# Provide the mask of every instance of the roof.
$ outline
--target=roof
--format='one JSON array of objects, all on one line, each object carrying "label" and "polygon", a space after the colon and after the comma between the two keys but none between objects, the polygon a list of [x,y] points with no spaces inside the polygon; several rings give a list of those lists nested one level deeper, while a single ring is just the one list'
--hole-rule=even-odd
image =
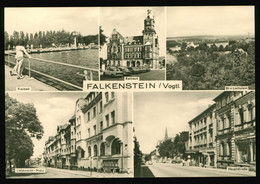
[{"label": "roof", "polygon": [[123,39],[125,39],[125,43],[130,43],[131,44],[135,42],[141,44],[143,44],[143,36],[142,35],[140,36],[128,36]]},{"label": "roof", "polygon": [[124,40],[124,37],[117,31],[116,30],[115,28],[114,28],[111,35],[118,34],[120,39]]},{"label": "roof", "polygon": [[76,117],[74,113],[73,115],[69,120],[69,122],[76,119]]},{"label": "roof", "polygon": [[215,100],[215,102],[224,96],[230,93],[229,91],[225,91],[223,92],[213,99],[214,102]]},{"label": "roof", "polygon": [[211,105],[206,109],[198,115],[188,122],[189,124],[195,120],[200,118],[201,116],[209,111],[213,110],[215,108],[216,104],[214,103],[215,104]]}]

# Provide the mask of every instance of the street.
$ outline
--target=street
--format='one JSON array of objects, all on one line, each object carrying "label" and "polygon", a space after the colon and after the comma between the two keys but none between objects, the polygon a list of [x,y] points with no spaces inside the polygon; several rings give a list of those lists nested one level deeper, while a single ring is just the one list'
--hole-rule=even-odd
[{"label": "street", "polygon": [[[184,166],[177,164],[158,163],[154,163],[154,164],[148,166],[154,177],[245,177],[256,176],[256,172],[242,171],[229,171],[222,169],[210,168],[206,168],[191,166]],[[147,176],[142,176],[145,177]]]},{"label": "street", "polygon": [[38,174],[34,173],[28,174],[29,173],[23,174],[15,174],[12,176],[8,177],[6,177],[11,179],[16,178],[21,178],[19,179],[28,178],[117,178],[133,177],[133,175],[124,173],[123,174],[119,173],[102,173],[83,171],[79,171],[63,169],[59,169],[55,168],[45,167],[46,171],[46,173]]},{"label": "street", "polygon": [[[159,70],[152,70],[148,72],[145,73],[133,74],[130,76],[124,76],[127,77],[139,77],[140,80],[165,80],[165,70],[163,69]],[[111,81],[120,81],[124,80],[124,77],[113,77],[101,75],[100,78],[100,80]]]}]

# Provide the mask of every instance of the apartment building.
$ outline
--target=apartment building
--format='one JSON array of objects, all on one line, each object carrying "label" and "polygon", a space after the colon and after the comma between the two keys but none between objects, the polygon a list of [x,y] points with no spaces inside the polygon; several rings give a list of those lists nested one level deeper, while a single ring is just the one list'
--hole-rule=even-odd
[{"label": "apartment building", "polygon": [[197,116],[190,121],[188,122],[189,126],[189,135],[188,148],[186,152],[190,157],[190,159],[194,160],[197,164],[199,164],[211,166],[216,166],[216,144],[214,140],[216,135],[216,129],[215,108],[215,104],[211,105]]},{"label": "apartment building", "polygon": [[48,140],[45,145],[46,149],[45,154],[47,159],[54,163],[51,159],[53,157],[57,157],[61,160],[62,168],[78,168],[84,170],[104,171],[123,172],[133,172],[133,137],[132,114],[132,93],[108,92],[103,93],[99,92],[89,92],[85,98],[79,98],[76,102],[75,113],[69,120],[70,124],[65,127],[60,128],[57,135],[59,138],[60,157],[53,151],[52,147],[54,147],[54,141]]},{"label": "apartment building", "polygon": [[255,91],[225,91],[212,100],[216,102],[190,121],[188,122],[190,126],[188,148],[186,153],[199,164],[214,166],[221,168],[226,168],[230,166],[244,166],[255,170],[256,158],[256,150],[255,127],[256,123],[255,118]]},{"label": "apartment building", "polygon": [[234,92],[223,92],[213,100],[216,102],[217,135],[216,136],[217,163],[218,167],[237,166],[242,166],[255,167],[256,159],[255,127],[256,123],[255,118],[255,91],[238,91]]}]

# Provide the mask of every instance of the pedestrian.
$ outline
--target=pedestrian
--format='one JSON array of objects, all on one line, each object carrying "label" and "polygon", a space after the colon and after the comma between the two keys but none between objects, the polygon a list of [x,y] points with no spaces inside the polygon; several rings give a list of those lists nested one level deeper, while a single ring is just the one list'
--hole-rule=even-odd
[{"label": "pedestrian", "polygon": [[16,47],[16,57],[15,55],[16,60],[16,64],[11,73],[9,74],[13,75],[17,74],[17,79],[21,79],[25,77],[22,75],[24,67],[24,54],[26,54],[28,58],[32,58],[31,57],[27,52],[24,46],[23,47],[24,43],[23,41],[19,41],[19,43]]}]

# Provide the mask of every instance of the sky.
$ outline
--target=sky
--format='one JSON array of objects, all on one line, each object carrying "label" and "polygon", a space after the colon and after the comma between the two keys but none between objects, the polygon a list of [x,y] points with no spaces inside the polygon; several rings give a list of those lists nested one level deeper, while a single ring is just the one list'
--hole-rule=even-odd
[{"label": "sky", "polygon": [[163,139],[165,135],[166,126],[168,133],[168,137],[175,137],[176,134],[183,131],[189,131],[188,122],[205,110],[209,105],[214,103],[212,100],[222,92],[218,91],[214,91],[206,92],[207,91],[199,92],[183,91],[181,92],[144,92],[134,93],[134,120],[135,134],[140,144],[140,150],[144,153],[148,154],[156,148],[157,141]]},{"label": "sky", "polygon": [[167,7],[167,37],[189,36],[206,35],[248,35],[246,34],[254,35],[254,6],[214,6],[194,7]]},{"label": "sky", "polygon": [[5,8],[4,21],[5,19],[5,31],[12,35],[14,31],[21,31],[29,33],[34,33],[40,31],[44,31],[53,30],[58,31],[63,29],[70,32],[75,31],[80,32],[84,36],[92,34],[93,35],[98,33],[98,12],[99,12],[97,7],[71,7],[67,8],[61,7],[57,8],[51,7],[53,8]]},{"label": "sky", "polygon": [[[114,28],[124,37],[129,36],[136,36],[141,35],[144,28],[144,20],[147,16],[147,9],[150,7],[100,7],[100,24],[104,30],[103,34],[110,38],[112,32]],[[166,50],[166,26],[165,22],[166,12],[164,7],[152,7],[153,14],[155,18],[155,29],[157,34],[159,38],[160,53],[158,54],[161,56],[165,56]],[[101,51],[101,57],[106,59],[106,54],[107,48],[105,44]]]},{"label": "sky", "polygon": [[44,134],[41,140],[39,140],[32,138],[34,145],[34,153],[32,158],[37,157],[43,153],[45,144],[49,136],[55,136],[57,132],[57,126],[69,123],[69,119],[73,116],[75,109],[76,99],[86,96],[86,92],[47,92],[30,92],[30,94],[27,92],[8,92],[9,96],[14,98],[23,103],[33,103],[36,109],[37,115],[44,128]]}]

